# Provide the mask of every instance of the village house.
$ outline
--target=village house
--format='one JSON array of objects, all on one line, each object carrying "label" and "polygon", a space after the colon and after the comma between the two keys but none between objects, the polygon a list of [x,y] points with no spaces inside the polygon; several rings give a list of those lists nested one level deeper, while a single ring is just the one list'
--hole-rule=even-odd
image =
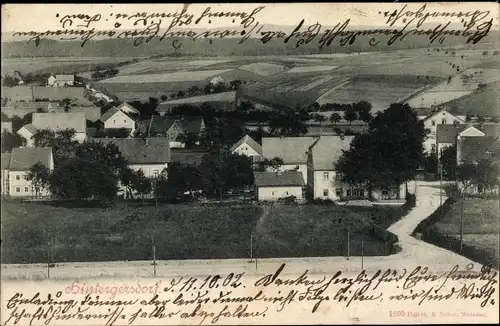
[{"label": "village house", "polygon": [[130,168],[135,171],[142,170],[146,177],[158,177],[171,161],[170,154],[170,149],[168,140],[164,138],[94,138],[93,141],[100,142],[105,146],[110,143],[115,144],[128,162]]},{"label": "village house", "polygon": [[364,189],[353,189],[350,187],[343,187],[340,174],[336,170],[335,164],[342,155],[344,150],[348,150],[350,146],[353,136],[321,136],[309,147],[307,157],[307,173],[308,187],[312,194],[313,198],[329,199],[334,200],[339,200],[345,197],[365,197]]},{"label": "village house", "polygon": [[248,135],[245,135],[236,143],[230,148],[230,152],[234,154],[244,155],[252,159],[253,163],[261,162],[263,153],[262,146],[253,139]]},{"label": "village house", "polygon": [[77,141],[81,143],[86,140],[86,124],[85,113],[81,112],[74,113],[70,112],[66,112],[64,113],[33,113],[32,118],[32,123],[24,126],[18,130],[18,134],[25,139],[28,147],[33,147],[33,142],[32,137],[37,131],[46,129],[57,132],[67,129],[75,129],[75,134],[73,140]]},{"label": "village house", "polygon": [[457,144],[457,139],[464,137],[497,137],[500,133],[500,124],[467,124],[465,125],[440,125],[437,127],[436,140],[436,147],[438,155],[446,148]]},{"label": "village house", "polygon": [[[317,137],[262,137],[262,150],[263,154],[261,158],[270,160],[276,157],[283,159],[283,165],[279,167],[279,171],[286,171],[295,170],[301,173],[305,184],[307,184],[308,177],[307,172],[308,151],[309,147],[313,144]],[[272,171],[270,167],[268,171]]]},{"label": "village house", "polygon": [[428,153],[435,152],[437,153],[436,143],[437,141],[436,137],[438,125],[459,125],[466,124],[466,116],[456,116],[449,113],[446,109],[442,109],[432,113],[423,119],[424,126],[426,130],[430,130],[426,140],[424,142],[424,152]]},{"label": "village house", "polygon": [[48,86],[57,87],[61,87],[74,86],[75,84],[75,76],[73,75],[56,75],[55,77],[52,75],[48,78],[47,83]]},{"label": "village house", "polygon": [[2,176],[2,195],[13,197],[46,197],[50,195],[49,191],[46,189],[41,189],[38,194],[32,183],[27,178],[29,170],[31,167],[38,163],[44,164],[48,169],[52,170],[54,167],[52,148],[46,147],[44,148],[40,147],[38,148],[13,148],[11,153],[2,154],[1,160]]},{"label": "village house", "polygon": [[298,171],[287,171],[283,172],[279,171],[277,172],[254,172],[254,178],[255,192],[256,196],[259,201],[278,201],[280,198],[293,197],[298,200],[303,200],[303,189],[304,183],[302,174]]},{"label": "village house", "polygon": [[165,137],[170,140],[170,147],[174,148],[184,147],[185,143],[178,137],[181,136],[195,135],[199,137],[205,129],[205,124],[202,116],[157,116],[153,115],[150,119],[141,121],[139,125],[139,134],[146,135],[149,137]]},{"label": "village house", "polygon": [[136,128],[136,120],[130,116],[130,115],[115,107],[113,107],[105,112],[100,118],[100,120],[104,129],[125,129],[129,131],[129,135],[131,135],[135,132]]}]

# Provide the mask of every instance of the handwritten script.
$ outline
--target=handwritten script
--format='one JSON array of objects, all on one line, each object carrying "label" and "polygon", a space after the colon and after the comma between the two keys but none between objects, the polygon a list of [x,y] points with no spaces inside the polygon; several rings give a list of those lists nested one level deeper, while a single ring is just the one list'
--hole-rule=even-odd
[{"label": "handwritten script", "polygon": [[[426,267],[418,266],[411,270],[380,270],[370,274],[363,270],[359,274],[345,275],[341,271],[328,275],[315,275],[306,270],[300,275],[291,277],[286,272],[286,265],[282,264],[276,271],[263,276],[230,273],[226,275],[209,275],[205,277],[177,277],[154,281],[148,280],[132,281],[125,284],[107,284],[94,281],[72,281],[44,293],[31,290],[28,286],[23,290],[17,287],[2,299],[4,325],[30,325],[41,324],[46,325],[87,321],[93,324],[120,325],[163,323],[187,323],[212,324],[237,322],[245,319],[263,322],[267,315],[292,312],[296,309],[303,309],[305,314],[317,314],[334,307],[341,309],[359,305],[366,309],[373,305],[381,314],[385,308],[392,317],[396,313],[389,309],[409,302],[415,307],[428,308],[450,306],[457,302],[467,302],[466,306],[477,314],[485,314],[497,305],[497,272],[485,267],[474,271],[472,263],[461,270],[456,266],[446,272],[434,273]],[[470,310],[460,313],[471,314]]]},{"label": "handwritten script", "polygon": [[[458,37],[466,43],[476,44],[488,34],[493,24],[493,18],[490,11],[480,10],[462,12],[428,11],[424,3],[417,11],[410,11],[405,4],[398,10],[377,12],[386,24],[386,28],[355,30],[350,27],[351,19],[326,24],[318,22],[307,26],[304,19],[297,23],[293,31],[286,31],[269,29],[259,21],[259,14],[265,10],[267,6],[259,6],[248,12],[217,12],[208,5],[201,14],[191,14],[187,5],[181,11],[171,12],[138,12],[133,14],[119,13],[112,13],[108,16],[103,14],[78,13],[63,15],[56,14],[58,29],[42,31],[16,32],[13,37],[29,37],[28,42],[35,42],[38,47],[41,40],[50,37],[62,40],[80,40],[82,47],[93,39],[133,39],[133,44],[137,46],[155,40],[172,42],[174,49],[182,46],[181,38],[190,40],[236,38],[240,44],[251,38],[256,38],[265,44],[273,40],[294,43],[296,47],[314,42],[321,48],[328,47],[337,42],[341,46],[351,45],[360,38],[372,46],[385,42],[389,45],[403,41],[413,36],[424,37],[431,43],[443,43],[447,37]],[[214,29],[200,29],[201,25],[206,26],[216,20],[228,20],[237,27]],[[428,27],[429,19],[440,19],[441,23]],[[97,23],[108,27],[104,29],[95,28]],[[133,28],[125,28],[126,25]]]}]

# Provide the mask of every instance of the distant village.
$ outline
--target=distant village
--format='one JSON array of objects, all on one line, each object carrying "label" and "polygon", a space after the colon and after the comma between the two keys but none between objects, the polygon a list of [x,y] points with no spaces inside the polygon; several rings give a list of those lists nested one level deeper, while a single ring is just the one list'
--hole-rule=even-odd
[{"label": "distant village", "polygon": [[[71,144],[82,144],[89,141],[116,146],[131,170],[148,180],[150,184],[143,193],[144,198],[154,197],[155,180],[169,177],[169,167],[175,165],[196,167],[207,163],[203,160],[212,153],[246,157],[251,177],[227,174],[226,178],[240,178],[245,181],[233,183],[235,188],[221,186],[218,200],[229,194],[261,201],[280,201],[290,199],[294,202],[305,202],[307,198],[336,201],[367,199],[383,201],[404,198],[407,188],[405,184],[370,191],[364,186],[352,185],[345,181],[337,166],[339,159],[350,148],[355,135],[368,131],[370,119],[377,114],[371,107],[356,111],[352,109],[327,111],[313,105],[308,109],[307,118],[297,121],[283,117],[282,123],[250,118],[254,111],[265,112],[266,105],[246,96],[237,88],[241,81],[226,82],[222,77],[213,78],[207,86],[212,90],[225,83],[223,95],[229,98],[220,106],[221,93],[213,92],[219,96],[198,95],[204,99],[175,99],[150,102],[147,109],[131,102],[121,102],[112,94],[80,81],[73,75],[51,75],[44,86],[28,86],[20,79],[16,87],[2,87],[2,133],[1,182],[2,196],[17,198],[49,198],[53,195],[46,183],[40,188],[33,176],[33,166],[41,163],[51,172],[58,163],[56,157],[63,146],[53,140],[70,135]],[[444,106],[438,106],[431,109],[414,109],[415,114],[429,132],[423,144],[427,157],[434,155],[434,161],[429,168],[422,164],[422,178],[429,173],[439,177],[438,162],[447,148],[455,148],[453,155],[457,165],[478,160],[498,152],[500,129],[497,117],[474,116],[474,108],[469,108],[469,112]],[[140,187],[128,185],[121,179],[117,195],[125,197],[140,193]],[[195,184],[181,187],[173,197],[204,192]],[[202,111],[208,107],[217,114],[213,117]],[[299,130],[283,131],[296,122]],[[481,193],[485,190],[480,186],[473,191]]]}]

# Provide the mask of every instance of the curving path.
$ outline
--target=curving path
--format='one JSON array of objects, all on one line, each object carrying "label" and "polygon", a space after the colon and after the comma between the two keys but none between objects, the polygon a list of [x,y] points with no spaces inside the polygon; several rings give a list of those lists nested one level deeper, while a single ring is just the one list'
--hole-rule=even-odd
[{"label": "curving path", "polygon": [[[348,260],[344,257],[318,257],[261,259],[250,261],[246,259],[212,260],[195,260],[161,261],[157,262],[156,271],[156,276],[205,275],[209,272],[213,274],[223,274],[244,272],[250,275],[267,274],[277,269],[284,261],[287,265],[281,274],[302,274],[306,268],[311,273],[333,273],[338,271],[359,273],[363,269],[370,271],[381,269],[392,269],[403,268],[412,269],[419,265],[427,266],[435,272],[450,270],[453,266],[458,265],[462,268],[473,262],[462,256],[412,237],[411,234],[419,223],[426,218],[439,207],[439,183],[425,182],[418,182],[416,190],[417,198],[417,203],[415,208],[388,229],[399,237],[399,245],[403,248],[400,253],[389,256],[367,257],[352,257]],[[131,262],[62,263],[50,269],[50,278],[69,279],[88,277],[148,277],[153,276],[153,267],[150,261],[135,261]],[[1,266],[2,279],[15,279],[19,278],[38,279],[43,279],[47,277],[47,266],[42,264],[10,264]],[[479,264],[474,264],[476,268],[480,268]],[[443,196],[443,202],[447,198]],[[262,215],[263,220],[266,214]]]}]

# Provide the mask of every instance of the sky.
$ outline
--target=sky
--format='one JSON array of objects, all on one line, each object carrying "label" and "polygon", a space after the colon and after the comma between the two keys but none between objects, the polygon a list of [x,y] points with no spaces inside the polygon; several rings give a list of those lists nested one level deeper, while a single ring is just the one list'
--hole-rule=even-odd
[{"label": "sky", "polygon": [[[385,26],[386,20],[379,12],[391,11],[401,9],[405,4],[393,3],[298,3],[260,4],[256,3],[222,4],[198,4],[189,5],[188,13],[193,14],[197,17],[201,15],[207,6],[211,6],[211,12],[245,11],[249,13],[254,9],[260,6],[266,6],[256,16],[260,24],[296,25],[304,18],[306,26],[317,22],[327,26],[332,26],[347,19],[351,19],[349,26]],[[181,11],[184,5],[180,3],[176,4],[8,4],[2,5],[2,31],[7,32],[56,30],[61,28],[60,19],[66,15],[85,14],[90,16],[101,14],[103,18],[93,26],[98,30],[111,29],[116,21],[110,14],[123,13],[132,14],[138,12],[172,12]],[[428,3],[426,12],[439,11],[445,11],[450,12],[461,11],[490,10],[490,17],[494,17],[494,27],[498,28],[499,15],[498,4],[491,3]],[[240,21],[232,22],[232,18],[223,18],[211,19],[211,24],[207,23],[210,19],[206,18],[196,25],[190,25],[189,28],[212,28],[238,26]],[[417,11],[424,3],[407,3],[407,9]],[[443,22],[445,18],[429,18],[426,22],[430,23]],[[125,24],[120,28],[133,28],[132,23],[128,21],[129,25]],[[458,24],[461,19],[454,19]],[[165,22],[161,27],[167,27]],[[59,19],[55,15],[59,13]]]}]

